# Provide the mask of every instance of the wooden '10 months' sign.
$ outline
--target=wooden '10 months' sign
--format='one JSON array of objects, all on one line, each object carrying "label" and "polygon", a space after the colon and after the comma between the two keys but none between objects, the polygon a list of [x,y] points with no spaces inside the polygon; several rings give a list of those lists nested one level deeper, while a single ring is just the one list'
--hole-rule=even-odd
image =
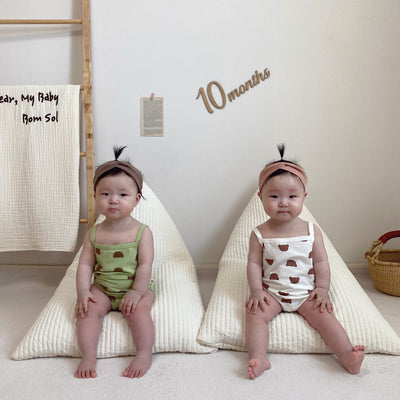
[{"label": "wooden '10 months' sign", "polygon": [[[270,77],[270,72],[268,68],[265,68],[263,72],[259,72],[256,70],[252,77],[243,84],[236,88],[231,91],[226,95],[224,90],[220,83],[216,81],[212,81],[208,83],[207,88],[207,94],[203,87],[200,88],[197,95],[196,100],[201,97],[206,108],[211,115],[214,112],[211,105],[217,109],[223,109],[226,105],[227,97],[230,103]],[[212,92],[214,86],[217,88],[220,94],[220,104],[216,101],[214,96]]]}]

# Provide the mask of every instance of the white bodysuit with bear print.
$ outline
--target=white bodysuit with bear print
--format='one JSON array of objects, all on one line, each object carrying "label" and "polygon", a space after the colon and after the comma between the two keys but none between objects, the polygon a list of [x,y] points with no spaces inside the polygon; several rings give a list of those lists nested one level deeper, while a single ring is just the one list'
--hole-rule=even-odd
[{"label": "white bodysuit with bear print", "polygon": [[314,230],[312,222],[308,222],[309,235],[305,236],[286,238],[263,238],[256,227],[254,231],[263,250],[263,287],[281,304],[283,311],[293,312],[297,310],[309,296],[315,285],[315,279],[312,257],[312,251],[314,240]]}]

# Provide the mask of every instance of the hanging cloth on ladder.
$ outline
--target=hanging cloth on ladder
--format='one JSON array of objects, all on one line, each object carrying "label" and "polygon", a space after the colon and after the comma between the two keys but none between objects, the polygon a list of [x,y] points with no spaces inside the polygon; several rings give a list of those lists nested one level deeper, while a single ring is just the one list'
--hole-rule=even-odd
[{"label": "hanging cloth on ladder", "polygon": [[80,142],[79,135],[80,85],[67,85],[63,86],[0,86],[0,251],[38,250],[43,251],[74,251],[78,233],[80,208],[79,183]]}]

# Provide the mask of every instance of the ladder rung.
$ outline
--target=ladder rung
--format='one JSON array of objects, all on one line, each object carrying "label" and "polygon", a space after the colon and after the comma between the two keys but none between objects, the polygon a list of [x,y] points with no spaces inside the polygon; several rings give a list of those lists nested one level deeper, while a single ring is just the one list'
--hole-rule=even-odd
[{"label": "ladder rung", "polygon": [[34,24],[39,24],[43,25],[50,24],[82,24],[82,20],[80,19],[0,19],[0,24],[12,24],[16,25],[27,24],[25,25]]}]

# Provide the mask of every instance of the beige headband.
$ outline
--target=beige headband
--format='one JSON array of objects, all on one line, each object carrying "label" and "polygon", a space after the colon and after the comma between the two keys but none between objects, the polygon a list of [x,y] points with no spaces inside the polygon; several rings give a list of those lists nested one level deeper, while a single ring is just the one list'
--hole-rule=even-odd
[{"label": "beige headband", "polygon": [[131,164],[123,161],[116,160],[114,161],[110,161],[103,164],[99,166],[96,170],[93,180],[94,190],[97,185],[100,178],[106,173],[114,168],[120,169],[131,177],[135,182],[137,186],[140,194],[142,192],[143,182],[143,177],[140,171]]},{"label": "beige headband", "polygon": [[280,169],[287,171],[295,175],[299,178],[303,185],[306,189],[307,177],[305,171],[300,167],[294,164],[283,161],[280,161],[275,163],[267,165],[261,172],[259,176],[259,190],[260,193],[267,180],[267,178],[275,172]]}]

